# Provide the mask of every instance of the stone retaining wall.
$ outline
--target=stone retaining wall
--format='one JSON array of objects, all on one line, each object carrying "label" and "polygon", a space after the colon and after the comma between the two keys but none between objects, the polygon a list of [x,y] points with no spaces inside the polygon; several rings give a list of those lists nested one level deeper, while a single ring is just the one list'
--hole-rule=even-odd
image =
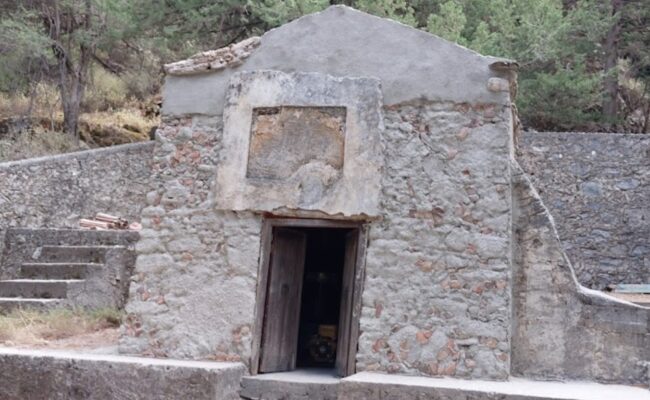
[{"label": "stone retaining wall", "polygon": [[513,261],[513,304],[512,375],[542,380],[583,380],[648,385],[647,370],[650,359],[650,309],[615,299],[600,292],[581,287],[576,280],[571,263],[563,251],[551,216],[528,179],[519,168],[515,166],[513,193],[515,244]]},{"label": "stone retaining wall", "polygon": [[121,216],[136,221],[140,219],[140,211],[144,203],[145,196],[151,185],[151,169],[150,165],[154,142],[146,142],[25,160],[4,163],[0,163],[0,243],[7,227],[77,227],[79,218],[92,216],[99,211]]},{"label": "stone retaining wall", "polygon": [[629,283],[650,283],[650,206],[650,135],[586,133],[531,133],[523,133],[518,149],[520,163],[531,179],[557,223],[557,228],[564,248],[575,267],[578,278],[581,283],[593,289],[604,289],[608,284]]}]

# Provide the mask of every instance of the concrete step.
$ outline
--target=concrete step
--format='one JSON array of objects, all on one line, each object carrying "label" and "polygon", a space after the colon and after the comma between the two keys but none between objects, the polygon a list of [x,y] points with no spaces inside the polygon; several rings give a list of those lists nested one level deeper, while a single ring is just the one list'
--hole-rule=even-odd
[{"label": "concrete step", "polygon": [[20,276],[27,279],[84,279],[91,270],[101,268],[104,264],[94,263],[23,263],[21,267]]},{"label": "concrete step", "polygon": [[208,400],[231,400],[238,399],[237,392],[241,376],[246,373],[246,367],[240,363],[232,363],[162,359],[60,351],[26,350],[0,347],[0,400],[62,400],[85,399],[89,400],[120,399],[154,400],[169,399]]},{"label": "concrete step", "polygon": [[336,400],[338,397],[338,390],[340,382],[340,378],[336,376],[334,370],[320,369],[301,369],[296,371],[263,374],[252,376],[242,377],[240,395],[244,399],[284,400],[299,399],[322,400]]},{"label": "concrete step", "polygon": [[9,280],[0,281],[0,297],[21,298],[62,299],[66,298],[67,294],[68,286],[76,283],[83,282],[83,280],[41,280],[19,279]]},{"label": "concrete step", "polygon": [[43,246],[38,257],[38,262],[55,262],[60,263],[64,262],[75,263],[103,263],[106,252],[111,249],[119,248],[119,246]]},{"label": "concrete step", "polygon": [[65,229],[43,228],[7,228],[6,239],[12,244],[31,244],[37,247],[48,245],[63,245],[76,246],[99,245],[127,245],[134,244],[139,239],[139,233],[135,231],[119,230],[108,230],[104,231],[64,228]]},{"label": "concrete step", "polygon": [[0,297],[0,312],[6,313],[18,309],[27,309],[40,311],[44,311],[61,307],[65,301],[58,299],[25,298],[16,298]]}]

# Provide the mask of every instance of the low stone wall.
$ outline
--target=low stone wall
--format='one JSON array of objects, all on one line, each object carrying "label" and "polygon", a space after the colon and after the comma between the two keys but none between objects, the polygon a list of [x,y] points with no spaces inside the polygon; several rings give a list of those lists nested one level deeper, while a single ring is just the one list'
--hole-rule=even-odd
[{"label": "low stone wall", "polygon": [[238,363],[225,363],[165,360],[103,355],[97,355],[10,349],[0,349],[0,398],[4,400],[61,400],[82,399],[86,400],[123,399],[139,399],[143,400],[174,399],[236,400],[240,398],[238,394],[240,378],[245,374],[245,367]]},{"label": "low stone wall", "polygon": [[648,381],[646,369],[650,360],[650,309],[615,299],[602,293],[582,287],[577,283],[570,261],[562,250],[552,218],[528,179],[519,167],[515,166],[513,193],[513,212],[515,231],[513,266],[513,301],[512,374],[534,379],[551,380],[584,380],[647,385]]},{"label": "low stone wall", "polygon": [[140,211],[144,203],[145,196],[151,185],[151,161],[154,142],[146,142],[40,158],[30,159],[0,164],[0,243],[3,242],[4,231],[9,227],[77,227],[79,218],[91,216],[98,212],[106,212],[139,221]]},{"label": "low stone wall", "polygon": [[650,209],[647,204],[650,197],[650,135],[622,134],[569,133],[524,133],[520,141],[519,160],[524,170],[528,173],[557,223],[557,228],[565,250],[575,267],[578,280],[586,286],[595,289],[602,289],[611,283],[650,283]]}]

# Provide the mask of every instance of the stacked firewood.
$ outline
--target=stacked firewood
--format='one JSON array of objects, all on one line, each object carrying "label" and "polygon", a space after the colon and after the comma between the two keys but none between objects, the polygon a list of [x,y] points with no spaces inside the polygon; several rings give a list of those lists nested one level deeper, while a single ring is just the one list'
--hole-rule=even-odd
[{"label": "stacked firewood", "polygon": [[86,219],[84,218],[80,219],[79,224],[82,229],[101,230],[139,230],[143,227],[137,222],[130,223],[125,219],[115,216],[103,213],[97,213],[93,219]]}]

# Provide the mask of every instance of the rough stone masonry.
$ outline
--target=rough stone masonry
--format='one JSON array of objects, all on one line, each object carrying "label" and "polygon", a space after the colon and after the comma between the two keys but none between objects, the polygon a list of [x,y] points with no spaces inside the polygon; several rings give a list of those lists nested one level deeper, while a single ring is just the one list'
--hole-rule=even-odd
[{"label": "rough stone masonry", "polygon": [[[157,188],[146,195],[148,205],[143,211],[143,231],[120,350],[175,357],[203,357],[250,362],[263,215],[363,219],[370,225],[356,370],[425,375],[507,379],[510,366],[510,259],[511,205],[509,160],[512,154],[512,117],[508,90],[488,90],[489,78],[507,79],[502,72],[489,70],[494,61],[420,31],[342,7],[333,7],[322,13],[302,18],[266,34],[242,65],[207,74],[168,76],[165,88],[164,122],[158,133],[153,166]],[[272,115],[288,119],[283,113],[293,113],[297,125],[310,115],[328,115],[308,124],[331,127],[312,129],[318,153],[297,142],[290,144],[300,153],[288,158],[282,131],[273,131]],[[377,29],[389,30],[395,42],[373,44],[368,35]],[[334,51],[340,55],[329,63],[315,63]],[[344,143],[329,133],[332,126],[344,135]],[[431,53],[429,58],[408,56],[414,51]],[[441,85],[458,87],[454,90],[441,90]],[[406,90],[417,81],[418,90]],[[309,25],[310,35],[301,34]],[[184,100],[192,92],[191,103]]]},{"label": "rough stone masonry", "polygon": [[[169,72],[165,87],[164,115],[154,152],[154,189],[148,193],[138,257],[120,350],[162,356],[251,362],[262,223],[267,216],[337,218],[366,221],[370,229],[366,253],[356,370],[431,376],[447,376],[504,380],[514,373],[540,378],[570,376],[611,381],[641,382],[644,340],[613,341],[614,348],[624,345],[639,351],[640,361],[629,368],[589,369],[571,375],[563,358],[549,358],[550,370],[532,370],[524,365],[535,364],[538,349],[553,342],[522,341],[522,335],[535,335],[527,327],[527,306],[540,292],[513,287],[513,270],[523,274],[536,264],[516,265],[525,259],[514,252],[513,220],[513,172],[515,116],[512,112],[509,83],[514,76],[511,63],[482,56],[425,33],[343,7],[333,7],[321,13],[307,16],[265,34],[240,63],[221,65],[217,72],[194,74]],[[547,288],[555,308],[568,306],[561,296],[572,296],[577,303],[596,301],[572,284]],[[581,337],[581,329],[565,331],[563,326],[548,324],[552,336],[561,331],[566,344]],[[286,127],[310,127],[310,135],[294,140]],[[600,300],[604,307],[632,307],[613,300]],[[648,310],[640,309],[629,318],[647,317]],[[624,361],[614,357],[608,368]],[[383,40],[371,39],[381,30]],[[602,328],[591,326],[594,335]]]},{"label": "rough stone masonry", "polygon": [[518,157],[556,220],[563,247],[574,263],[579,281],[586,286],[595,289],[605,289],[608,285],[625,284],[642,284],[650,282],[650,209],[648,205],[650,197],[650,136],[633,134],[559,133],[543,133],[531,132],[523,135]]},{"label": "rough stone masonry", "polygon": [[[240,362],[249,367],[255,351],[257,289],[260,284],[262,229],[265,219],[294,217],[363,222],[369,235],[360,267],[363,274],[355,371],[472,379],[505,380],[514,375],[538,379],[575,379],[647,384],[649,309],[620,301],[581,286],[557,236],[554,220],[515,160],[516,113],[512,106],[516,63],[485,56],[390,20],[374,17],[343,6],[333,6],[320,13],[305,16],[256,38],[168,66],[164,92],[163,116],[153,147],[139,149],[150,154],[141,186],[124,191],[123,198],[138,196],[142,210],[125,201],[124,213],[137,210],[143,224],[120,342],[120,352],[153,356]],[[310,131],[297,137],[294,129]]]}]

